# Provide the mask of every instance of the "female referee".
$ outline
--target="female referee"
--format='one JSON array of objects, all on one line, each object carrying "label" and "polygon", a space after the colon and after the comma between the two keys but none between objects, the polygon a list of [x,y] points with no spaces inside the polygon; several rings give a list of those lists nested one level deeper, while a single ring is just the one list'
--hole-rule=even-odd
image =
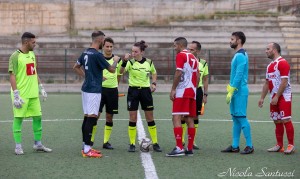
[{"label": "female referee", "polygon": [[[137,111],[140,102],[143,111],[144,110],[146,119],[148,124],[148,130],[150,134],[152,140],[153,146],[153,150],[157,152],[161,152],[162,151],[157,141],[157,132],[155,123],[153,115],[153,110],[154,110],[152,94],[156,89],[156,83],[157,77],[156,70],[152,61],[152,60],[143,57],[145,49],[147,48],[144,40],[137,42],[133,45],[131,54],[127,53],[124,58],[123,62],[120,69],[120,74],[123,74],[126,70],[129,74],[129,85],[127,99],[127,108],[129,112],[129,122],[128,131],[130,142],[128,152],[135,152],[136,129],[137,117]],[[150,88],[150,72],[152,76],[152,82]]]}]

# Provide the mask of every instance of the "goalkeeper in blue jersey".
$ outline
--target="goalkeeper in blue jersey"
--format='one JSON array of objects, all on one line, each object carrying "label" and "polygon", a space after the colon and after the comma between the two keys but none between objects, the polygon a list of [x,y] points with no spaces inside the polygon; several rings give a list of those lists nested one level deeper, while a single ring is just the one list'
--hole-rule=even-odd
[{"label": "goalkeeper in blue jersey", "polygon": [[220,152],[238,153],[240,150],[239,146],[240,136],[241,131],[243,131],[244,136],[246,140],[246,148],[240,154],[250,154],[254,152],[254,149],[252,144],[251,133],[250,125],[247,118],[247,106],[249,90],[248,87],[248,56],[247,52],[242,48],[246,40],[246,37],[243,32],[237,31],[239,32],[233,32],[231,38],[230,47],[234,49],[236,53],[235,54],[231,62],[230,83],[227,87],[227,93],[226,100],[227,104],[230,104],[230,112],[232,116],[233,124],[233,132],[232,130],[233,138],[232,145],[225,149]]}]

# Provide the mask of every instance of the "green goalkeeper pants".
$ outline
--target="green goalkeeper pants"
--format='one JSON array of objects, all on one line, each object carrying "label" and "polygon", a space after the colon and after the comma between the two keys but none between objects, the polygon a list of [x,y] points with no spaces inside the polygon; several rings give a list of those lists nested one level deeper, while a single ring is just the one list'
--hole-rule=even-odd
[{"label": "green goalkeeper pants", "polygon": [[[13,121],[13,134],[15,142],[20,144],[22,141],[22,131],[21,133],[22,127],[22,123],[24,118],[16,117],[15,117]],[[36,116],[32,117],[33,121],[32,127],[33,125],[34,140],[37,141],[41,141],[42,135],[42,127],[41,116]]]}]

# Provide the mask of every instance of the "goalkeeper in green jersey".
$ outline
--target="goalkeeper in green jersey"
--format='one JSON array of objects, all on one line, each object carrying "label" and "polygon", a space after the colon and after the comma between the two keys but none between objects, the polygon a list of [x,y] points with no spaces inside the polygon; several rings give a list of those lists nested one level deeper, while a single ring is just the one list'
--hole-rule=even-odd
[{"label": "goalkeeper in green jersey", "polygon": [[105,119],[106,117],[106,123],[104,129],[104,137],[103,148],[112,150],[113,148],[109,141],[113,126],[113,116],[114,114],[118,114],[118,84],[121,76],[119,72],[119,71],[122,61],[120,57],[116,56],[112,53],[114,45],[114,42],[112,38],[108,37],[104,39],[104,44],[102,48],[104,57],[111,66],[114,62],[114,58],[118,59],[117,69],[116,69],[115,73],[112,73],[107,70],[103,70],[102,92],[102,95],[98,117],[99,117],[103,110],[104,105],[105,106],[106,114]]},{"label": "goalkeeper in green jersey", "polygon": [[13,112],[14,116],[13,123],[13,136],[16,144],[15,151],[15,155],[23,155],[24,153],[21,143],[22,141],[22,134],[21,132],[23,119],[26,118],[32,117],[33,121],[33,125],[34,141],[33,149],[37,151],[50,152],[53,150],[44,146],[41,142],[42,136],[41,107],[39,97],[39,91],[42,95],[44,100],[47,98],[47,94],[44,89],[37,74],[36,67],[36,59],[33,50],[36,44],[35,35],[26,31],[21,38],[22,44],[21,48],[17,50],[10,56],[9,63],[9,67],[8,71],[10,75],[11,91],[11,95],[13,106]]}]

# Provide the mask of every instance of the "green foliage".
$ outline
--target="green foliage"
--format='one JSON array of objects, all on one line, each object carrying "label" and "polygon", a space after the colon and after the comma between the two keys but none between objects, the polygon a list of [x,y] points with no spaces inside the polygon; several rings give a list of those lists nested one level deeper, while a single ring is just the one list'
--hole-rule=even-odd
[{"label": "green foliage", "polygon": [[142,21],[137,21],[133,22],[133,26],[145,26],[152,25],[152,23],[148,21],[144,20],[140,20]]},{"label": "green foliage", "polygon": [[231,16],[247,16],[264,17],[275,17],[279,16],[279,13],[270,12],[262,11],[226,11],[222,12],[218,11],[213,15],[218,18],[222,17]]}]

